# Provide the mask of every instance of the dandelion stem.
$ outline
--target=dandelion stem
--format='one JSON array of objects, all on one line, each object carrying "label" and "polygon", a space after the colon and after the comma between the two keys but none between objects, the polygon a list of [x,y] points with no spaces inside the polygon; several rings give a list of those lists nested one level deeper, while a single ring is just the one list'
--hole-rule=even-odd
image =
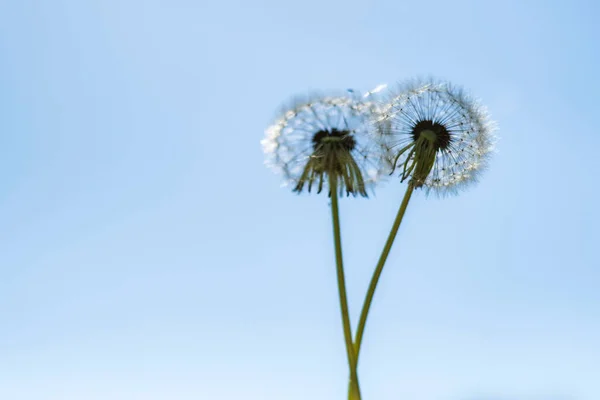
[{"label": "dandelion stem", "polygon": [[331,205],[334,240],[337,277],[340,303],[345,341],[350,372],[350,381],[349,400],[360,400],[361,398],[356,365],[356,357],[354,351],[346,290],[342,255],[341,234],[339,218],[337,180],[337,175],[334,173],[329,173],[329,182],[331,197]]},{"label": "dandelion stem", "polygon": [[414,183],[411,181],[408,186],[402,202],[397,214],[386,242],[377,264],[370,283],[363,306],[357,328],[354,344],[354,353],[357,366],[363,336],[367,319],[374,295],[376,288],[388,256],[403,218],[410,199],[414,189]]}]

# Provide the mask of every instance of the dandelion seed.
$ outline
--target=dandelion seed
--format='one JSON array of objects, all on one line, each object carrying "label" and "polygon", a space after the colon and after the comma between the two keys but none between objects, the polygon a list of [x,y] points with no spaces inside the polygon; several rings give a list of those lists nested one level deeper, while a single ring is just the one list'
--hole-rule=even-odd
[{"label": "dandelion seed", "polygon": [[369,91],[363,96],[365,98],[377,93],[378,93],[387,88],[388,85],[386,84],[381,84]]}]

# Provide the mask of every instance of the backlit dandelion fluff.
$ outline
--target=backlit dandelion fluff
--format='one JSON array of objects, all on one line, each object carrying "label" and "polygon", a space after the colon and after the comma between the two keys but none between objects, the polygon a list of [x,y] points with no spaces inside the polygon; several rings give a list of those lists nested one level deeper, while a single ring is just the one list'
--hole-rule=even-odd
[{"label": "backlit dandelion fluff", "polygon": [[309,193],[314,188],[319,194],[326,186],[331,196],[328,179],[333,173],[340,193],[367,196],[367,189],[380,178],[384,171],[383,154],[375,132],[377,124],[373,122],[373,113],[377,112],[376,102],[368,101],[352,93],[346,93],[338,96],[312,96],[294,99],[290,104],[286,106],[274,122],[266,131],[266,138],[261,142],[267,157],[267,163],[275,169],[283,173],[286,183],[292,184],[294,191],[300,193],[306,188]]},{"label": "backlit dandelion fluff", "polygon": [[478,174],[486,165],[494,143],[493,126],[485,109],[460,88],[445,82],[428,82],[412,81],[402,85],[397,93],[392,96],[379,117],[386,126],[384,132],[386,147],[392,167],[400,171],[402,181],[410,179],[415,188],[424,187],[427,192],[433,190],[443,194],[477,180]]}]

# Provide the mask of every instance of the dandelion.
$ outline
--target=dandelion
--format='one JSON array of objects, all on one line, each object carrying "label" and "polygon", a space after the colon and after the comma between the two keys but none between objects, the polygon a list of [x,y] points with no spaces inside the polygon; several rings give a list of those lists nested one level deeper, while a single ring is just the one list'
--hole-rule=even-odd
[{"label": "dandelion", "polygon": [[444,82],[425,82],[413,81],[400,86],[400,91],[390,97],[389,101],[375,116],[378,122],[384,126],[381,131],[385,150],[391,165],[392,172],[398,169],[402,181],[408,180],[408,186],[389,235],[374,271],[361,312],[354,342],[354,348],[357,367],[363,335],[369,311],[378,282],[414,189],[424,187],[427,193],[432,190],[442,194],[454,192],[460,187],[477,180],[478,174],[487,164],[494,141],[493,131],[495,126],[490,120],[485,109],[460,88]]},{"label": "dandelion", "polygon": [[[360,400],[360,390],[356,368],[356,359],[350,321],[344,275],[339,215],[338,194],[367,196],[367,188],[373,185],[384,172],[382,145],[377,139],[383,137],[375,134],[379,125],[375,116],[378,112],[378,103],[366,100],[370,92],[362,98],[350,90],[345,94],[338,96],[325,96],[297,98],[287,107],[266,131],[266,136],[262,143],[269,164],[284,175],[287,182],[292,183],[294,192],[300,193],[306,188],[309,193],[314,187],[319,194],[326,187],[331,199],[331,208],[339,299],[348,361],[350,369],[349,398],[353,400]],[[375,92],[382,89],[377,87]]]},{"label": "dandelion", "polygon": [[[373,124],[372,114],[376,111],[376,103],[363,100],[350,93],[341,96],[316,96],[294,99],[292,103],[284,109],[276,120],[266,131],[266,136],[262,143],[269,164],[284,175],[286,182],[293,185],[293,191],[300,193],[306,188],[309,193],[314,187],[318,193],[328,186],[329,196],[334,188],[341,193],[367,196],[367,189],[381,177],[384,169],[381,147],[374,134],[377,124]],[[331,187],[331,177],[335,177],[336,186]]]}]

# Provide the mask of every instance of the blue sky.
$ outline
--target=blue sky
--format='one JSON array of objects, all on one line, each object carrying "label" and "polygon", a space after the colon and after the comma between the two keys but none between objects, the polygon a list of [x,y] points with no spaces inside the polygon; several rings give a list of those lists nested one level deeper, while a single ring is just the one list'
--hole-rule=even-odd
[{"label": "blue sky", "polygon": [[[592,1],[321,2],[148,0],[144,1],[2,0],[0,10],[0,398],[13,400],[138,399],[341,399],[346,394],[347,371],[337,299],[328,203],[326,196],[295,196],[265,167],[259,143],[281,102],[312,89],[366,89],[419,75],[434,75],[467,87],[486,104],[500,127],[498,151],[479,185],[457,197],[440,200],[414,195],[385,272],[368,324],[359,370],[365,399],[462,400],[594,400],[600,398],[600,287],[598,188],[598,136],[599,5]],[[392,179],[370,199],[341,200],[343,235],[352,318],[356,321],[367,283],[405,187]]]}]

